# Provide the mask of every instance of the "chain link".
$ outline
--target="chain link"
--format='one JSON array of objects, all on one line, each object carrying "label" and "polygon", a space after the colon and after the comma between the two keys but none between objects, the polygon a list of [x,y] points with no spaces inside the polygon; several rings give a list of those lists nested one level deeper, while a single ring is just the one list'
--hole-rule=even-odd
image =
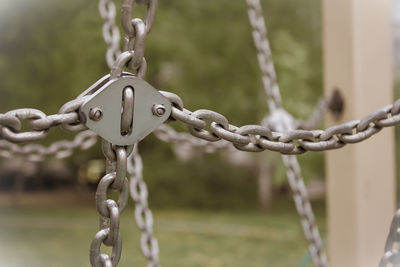
[{"label": "chain link", "polygon": [[[125,38],[124,51],[121,55],[119,51],[114,48],[120,44],[112,45],[107,43],[109,31],[120,34],[115,24],[115,16],[107,16],[107,12],[99,8],[105,23],[103,27],[103,33],[104,39],[109,46],[106,55],[107,62],[111,70],[111,75],[110,79],[118,78],[121,74],[124,67],[136,71],[139,78],[143,78],[146,75],[147,65],[144,55],[146,35],[150,30],[153,24],[157,2],[156,0],[140,1],[135,1],[147,5],[146,17],[144,22],[139,18],[131,18],[135,0],[124,0],[122,7],[122,25],[125,32]],[[135,218],[138,228],[142,231],[141,244],[142,251],[148,262],[148,267],[156,267],[160,266],[159,259],[159,249],[157,240],[153,234],[153,219],[151,210],[149,209],[147,200],[148,194],[147,187],[142,175],[143,164],[136,144],[133,152],[127,161],[120,164],[116,163],[109,145],[102,146],[107,159],[107,169],[110,171],[114,169],[118,170],[125,166],[130,174],[130,194],[135,203]],[[131,115],[127,107],[122,114],[123,120],[123,131],[126,131],[132,120]],[[126,91],[124,97],[124,106],[133,106],[133,93]],[[99,7],[105,6],[104,2],[106,2],[114,7],[115,11],[115,6],[111,1],[100,1]]]},{"label": "chain link", "polygon": [[307,190],[301,172],[300,166],[298,162],[297,157],[293,155],[282,155],[282,158],[286,167],[286,174],[293,194],[293,198],[295,203],[296,208],[300,216],[301,224],[306,238],[309,244],[309,250],[310,254],[315,266],[319,267],[328,266],[328,263],[326,255],[323,250],[323,245],[318,228],[315,221],[315,218],[310,201],[309,200]]},{"label": "chain link", "polygon": [[[107,160],[107,173],[99,182],[96,193],[96,206],[100,216],[99,223],[99,230],[94,237],[90,249],[90,262],[93,267],[110,266],[117,266],[121,255],[122,244],[121,237],[119,230],[120,220],[120,216],[127,204],[128,200],[129,188],[126,176],[127,168],[127,158],[132,151],[132,147],[128,147],[114,146],[103,140],[103,152]],[[111,257],[100,252],[101,244],[112,247],[112,253]],[[118,191],[118,201],[110,199],[107,194],[110,190]]]},{"label": "chain link", "polygon": [[[79,114],[79,109],[86,97],[82,97],[71,101],[63,105],[58,114],[48,115],[39,110],[30,108],[25,108],[12,110],[0,115],[0,138],[15,143],[21,143],[41,140],[47,137],[50,128],[60,125],[63,128],[69,131],[82,131],[87,129],[80,119]],[[21,129],[23,120],[28,120],[28,124],[29,130],[22,132]]]},{"label": "chain link", "polygon": [[271,51],[270,44],[267,37],[267,30],[265,24],[262,8],[259,0],[246,0],[248,8],[248,14],[250,23],[252,27],[252,33],[254,41],[257,51],[257,56],[262,76],[262,80],[267,98],[269,108],[271,112],[281,107],[281,97],[278,84],[275,70],[274,65],[272,59],[272,55]]},{"label": "chain link", "polygon": [[392,220],[389,233],[386,241],[385,248],[385,252],[379,264],[379,267],[400,266],[400,208],[395,214]]},{"label": "chain link", "polygon": [[103,20],[103,26],[102,30],[103,38],[108,47],[107,48],[106,57],[106,61],[109,68],[112,67],[116,59],[121,52],[119,47],[120,45],[120,33],[118,28],[115,23],[116,15],[116,6],[112,0],[100,0],[98,6],[100,15]]},{"label": "chain link", "polygon": [[[300,216],[301,225],[305,236],[309,244],[308,246],[310,254],[315,266],[320,267],[328,266],[327,256],[323,250],[323,243],[319,231],[308,195],[304,180],[302,176],[301,169],[296,156],[292,155],[282,155],[283,162],[286,168],[286,173],[290,187],[292,192],[295,205],[297,211]],[[282,137],[282,143],[292,138],[293,134],[289,131],[294,129],[295,125],[293,117],[287,112],[281,109],[276,109],[268,117],[263,120],[267,125],[271,125],[271,129],[283,132],[289,132],[286,136]],[[308,131],[299,131],[296,133],[300,138],[308,139],[312,137]]]},{"label": "chain link", "polygon": [[145,256],[148,261],[148,267],[156,267],[160,266],[159,259],[159,249],[158,242],[153,233],[153,225],[154,223],[152,213],[148,205],[148,191],[147,186],[143,178],[143,164],[142,159],[138,151],[138,145],[136,144],[133,151],[128,159],[127,170],[130,176],[130,194],[135,203],[135,217],[136,223],[142,234],[140,243],[143,255]]},{"label": "chain link", "polygon": [[[176,99],[180,99],[176,94],[161,92],[170,100],[173,105],[171,115],[171,119],[179,121],[187,125],[190,133],[194,136],[210,142],[218,141],[222,139],[231,143],[239,150],[252,152],[266,150],[275,151],[285,154],[300,154],[310,151],[323,151],[341,148],[347,144],[351,144],[361,142],[375,134],[385,127],[395,126],[400,124],[400,98],[393,104],[382,108],[372,113],[360,120],[355,120],[330,127],[324,130],[308,130],[272,131],[270,128],[259,125],[247,125],[239,127],[229,124],[229,127],[226,126],[227,119],[222,115],[214,111],[202,109],[194,112],[188,110],[180,106],[176,106]],[[207,127],[206,119],[210,123],[213,127]]]},{"label": "chain link", "polygon": [[5,140],[0,140],[0,156],[7,158],[13,158],[16,156],[21,156],[25,157],[28,161],[37,162],[45,161],[46,157],[53,156],[58,159],[62,159],[71,156],[73,152],[73,150],[77,149],[86,150],[93,146],[97,141],[97,135],[91,131],[88,130],[77,134],[73,140],[71,141],[64,140],[55,142],[47,147],[37,144],[28,144],[23,146],[19,146],[13,143],[11,143]]}]

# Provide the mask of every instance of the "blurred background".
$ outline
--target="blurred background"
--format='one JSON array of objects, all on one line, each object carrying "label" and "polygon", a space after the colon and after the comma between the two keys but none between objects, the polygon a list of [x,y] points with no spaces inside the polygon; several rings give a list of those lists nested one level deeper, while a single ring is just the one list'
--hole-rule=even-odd
[{"label": "blurred background", "polygon": [[[232,157],[223,152],[211,154],[197,151],[180,151],[150,135],[140,143],[140,151],[144,161],[144,176],[149,188],[149,202],[155,216],[155,232],[160,244],[160,258],[163,266],[307,266],[311,263],[297,213],[294,207],[281,159],[277,153],[239,153]],[[154,27],[148,37],[145,55],[148,63],[147,81],[158,89],[170,91],[180,95],[189,110],[204,108],[221,112],[235,125],[258,124],[268,111],[246,9],[246,1],[233,1],[161,0],[159,4]],[[109,71],[105,61],[106,46],[101,35],[102,21],[98,12],[97,1],[63,0],[0,0],[0,112],[23,107],[37,108],[48,114],[56,113],[64,103],[74,98]],[[94,197],[96,186],[104,171],[104,160],[99,144],[86,151],[76,151],[71,157],[61,160],[50,158],[41,163],[30,162],[23,158],[0,159],[0,266],[89,266],[88,252],[91,240],[98,228],[98,215],[95,208]],[[322,93],[321,12],[319,0],[262,0],[263,6],[284,107],[297,118],[306,119],[311,115]],[[299,158],[319,225],[325,239],[324,166],[324,153],[306,153]],[[123,251],[120,266],[145,265],[139,246],[140,234],[134,222],[133,204],[131,201],[122,216]],[[394,71],[398,74],[399,64],[400,30],[399,1],[393,1]],[[59,139],[72,139],[74,135],[53,128],[50,135],[42,144],[48,145]],[[181,125],[172,123],[173,127],[181,131],[187,131]],[[118,11],[122,1],[117,1]]]}]

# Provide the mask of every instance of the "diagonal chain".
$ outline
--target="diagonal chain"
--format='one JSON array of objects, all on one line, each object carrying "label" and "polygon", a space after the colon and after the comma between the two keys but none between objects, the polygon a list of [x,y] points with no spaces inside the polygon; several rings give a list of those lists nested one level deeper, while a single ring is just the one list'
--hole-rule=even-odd
[{"label": "diagonal chain", "polygon": [[[283,160],[295,203],[296,209],[300,216],[304,234],[309,243],[309,250],[315,266],[320,267],[328,266],[327,259],[322,247],[322,240],[317,226],[315,222],[315,218],[301,172],[301,168],[295,155],[282,155]],[[262,80],[267,97],[267,101],[272,117],[276,114],[289,114],[277,111],[282,108],[281,102],[281,98],[277,81],[277,77],[272,59],[272,55],[269,42],[267,36],[267,32],[261,4],[259,0],[247,0],[249,20],[252,27],[253,38],[257,51],[257,56],[262,75]],[[280,120],[276,121],[275,127],[286,131],[300,125],[295,126],[293,120],[285,120],[291,122],[287,125],[284,125],[285,122],[280,115]],[[309,122],[310,124],[319,121],[318,116],[313,116]],[[325,107],[321,104],[319,108]],[[315,113],[319,115],[324,113]]]}]

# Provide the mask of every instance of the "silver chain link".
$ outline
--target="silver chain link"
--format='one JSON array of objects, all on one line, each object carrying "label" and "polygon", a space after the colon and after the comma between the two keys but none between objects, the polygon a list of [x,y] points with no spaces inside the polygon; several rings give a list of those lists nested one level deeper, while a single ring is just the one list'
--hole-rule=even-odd
[{"label": "silver chain link", "polygon": [[278,84],[277,83],[277,78],[274,65],[272,59],[272,55],[271,51],[270,44],[267,37],[267,30],[265,24],[263,13],[259,0],[247,0],[248,12],[249,20],[252,27],[252,32],[254,41],[257,51],[257,56],[262,75],[262,80],[267,98],[269,108],[271,112],[281,107],[281,97]]},{"label": "silver chain link", "polygon": [[[324,130],[291,130],[286,132],[272,131],[270,128],[259,125],[247,125],[239,127],[230,124],[224,115],[211,110],[201,109],[193,112],[184,108],[182,102],[178,96],[169,92],[160,91],[173,103],[171,118],[186,124],[190,133],[194,136],[211,142],[215,142],[222,139],[231,143],[239,150],[253,152],[257,152],[267,150],[279,152],[283,154],[302,154],[308,151],[324,151],[341,148],[347,144],[352,144],[362,142],[377,133],[384,128],[395,126],[400,124],[400,98],[394,104],[381,108],[359,120],[355,120],[330,127]],[[210,130],[206,130],[208,124],[207,121],[210,122],[209,126]]]},{"label": "silver chain link", "polygon": [[154,221],[152,213],[148,205],[148,191],[147,186],[143,178],[143,164],[142,159],[138,151],[138,145],[136,144],[133,151],[128,159],[127,170],[130,176],[130,194],[135,203],[135,217],[136,223],[142,234],[140,243],[142,252],[148,261],[148,267],[160,267],[159,258],[159,248],[157,239],[154,237],[153,228]]},{"label": "silver chain link", "polygon": [[[85,97],[81,97],[66,103],[62,106],[58,114],[48,115],[37,109],[27,108],[18,109],[9,111],[3,114],[0,113],[0,138],[15,143],[21,143],[42,140],[47,137],[50,128],[60,125],[60,126],[68,131],[75,132],[82,131],[87,129],[80,119],[79,112],[80,105],[85,101]],[[28,120],[29,131],[21,132],[22,124],[22,120]]]},{"label": "silver chain link", "polygon": [[306,238],[309,244],[309,251],[315,266],[319,267],[328,266],[327,257],[323,250],[323,245],[322,241],[312,208],[311,204],[309,200],[307,190],[301,173],[301,169],[296,156],[292,155],[282,155],[282,158],[286,167],[286,173],[293,195],[293,197],[298,214],[299,212],[302,227]]},{"label": "silver chain link", "polygon": [[[272,59],[272,55],[268,38],[265,21],[261,4],[259,0],[247,0],[248,13],[253,35],[254,42],[256,47],[258,60],[262,75],[263,86],[267,96],[267,101],[271,114],[263,120],[267,122],[269,117],[278,117],[271,126],[282,131],[292,130],[302,126],[311,128],[321,120],[323,113],[321,109],[326,109],[326,103],[322,100],[315,113],[305,124],[295,120],[286,112],[282,109],[281,98],[274,65]],[[323,251],[323,246],[319,231],[315,221],[315,218],[301,172],[301,169],[296,156],[292,155],[282,155],[290,187],[292,191],[295,204],[297,211],[300,216],[301,223],[305,237],[309,243],[309,250],[315,266],[320,267],[324,267],[328,266],[326,254]]]},{"label": "silver chain link", "polygon": [[[126,177],[127,167],[127,160],[129,155],[132,151],[132,146],[125,147],[115,146],[103,140],[103,152],[107,160],[107,167],[106,174],[99,182],[96,193],[96,206],[100,216],[99,221],[99,230],[93,238],[90,249],[90,262],[93,267],[110,266],[116,267],[120,259],[122,247],[121,235],[119,230],[120,220],[120,215],[126,206],[128,201],[129,188],[128,181]],[[101,244],[112,247],[112,256],[100,252]],[[111,190],[118,191],[118,201],[108,198],[108,194]]]},{"label": "silver chain link", "polygon": [[46,157],[53,156],[58,159],[62,159],[71,156],[75,149],[86,150],[93,146],[97,141],[97,135],[91,131],[89,130],[77,134],[72,141],[65,140],[59,141],[53,143],[47,147],[37,144],[28,144],[23,146],[19,146],[13,143],[11,143],[5,140],[0,140],[0,157],[13,158],[17,156],[21,156],[25,157],[28,161],[37,162],[45,161]]},{"label": "silver chain link", "polygon": [[[324,130],[292,130],[285,132],[273,131],[269,128],[259,125],[247,125],[239,127],[229,124],[228,120],[223,115],[211,110],[202,109],[192,112],[184,108],[180,97],[172,93],[159,91],[173,103],[171,119],[180,121],[186,125],[192,135],[210,142],[215,142],[222,139],[232,144],[239,150],[254,152],[266,150],[275,151],[285,154],[301,154],[307,151],[323,151],[340,148],[348,144],[362,142],[386,127],[400,125],[400,98],[393,104],[379,109],[360,120],[355,120],[330,127]],[[44,139],[49,129],[58,125],[70,131],[81,131],[87,128],[79,119],[77,114],[84,97],[66,103],[58,114],[47,116],[41,111],[33,109],[23,109],[13,110],[0,115],[0,138],[15,143],[30,142]],[[30,119],[32,131],[20,132],[20,127],[22,119]],[[206,130],[207,121],[211,121],[210,130]],[[72,121],[71,117],[78,119]],[[165,133],[165,130],[160,130]]]},{"label": "silver chain link", "polygon": [[112,0],[100,0],[98,6],[100,15],[103,20],[103,26],[102,30],[103,38],[108,47],[106,53],[106,61],[109,68],[111,68],[119,54],[121,53],[120,48],[120,33],[115,21],[116,17],[116,6]]},{"label": "silver chain link", "polygon": [[[134,0],[124,0],[122,6],[122,25],[125,32],[124,55],[119,51],[119,38],[120,34],[115,22],[115,4],[109,0],[99,2],[99,11],[104,21],[103,30],[103,37],[108,47],[106,54],[107,63],[111,70],[111,77],[114,77],[114,73],[119,73],[123,71],[115,67],[121,65],[118,60],[124,60],[125,55],[129,56],[126,67],[137,72],[137,76],[141,78],[145,76],[147,65],[144,56],[145,42],[146,36],[153,24],[157,2],[156,0],[152,0],[144,1],[147,6],[146,18],[144,22],[140,18],[131,18],[134,5]],[[135,217],[136,223],[142,234],[140,243],[143,255],[147,258],[149,267],[156,267],[160,266],[158,241],[153,234],[153,220],[152,213],[148,206],[147,198],[148,194],[147,186],[143,179],[143,163],[136,144],[133,152],[127,160],[127,169],[130,176],[130,194],[135,203]],[[130,125],[132,118],[124,107],[123,118],[123,126]],[[108,168],[112,169],[113,163],[108,159]],[[131,99],[130,103],[133,108],[133,99]]]}]

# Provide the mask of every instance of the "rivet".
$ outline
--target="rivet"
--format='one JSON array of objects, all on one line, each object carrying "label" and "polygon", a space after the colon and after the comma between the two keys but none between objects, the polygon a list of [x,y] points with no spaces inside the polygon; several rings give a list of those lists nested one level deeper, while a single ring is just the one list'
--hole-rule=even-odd
[{"label": "rivet", "polygon": [[164,115],[166,111],[166,109],[164,105],[160,104],[157,104],[153,105],[152,109],[153,115],[160,117]]},{"label": "rivet", "polygon": [[103,115],[103,111],[99,108],[95,107],[97,108],[91,108],[89,112],[89,118],[94,121],[100,121],[102,119]]}]

